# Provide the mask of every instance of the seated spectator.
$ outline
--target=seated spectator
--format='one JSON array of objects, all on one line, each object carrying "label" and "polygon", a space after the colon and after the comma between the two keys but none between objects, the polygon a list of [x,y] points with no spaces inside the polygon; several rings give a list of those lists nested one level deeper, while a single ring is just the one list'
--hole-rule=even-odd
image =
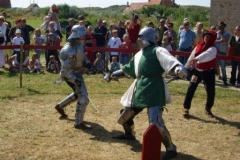
[{"label": "seated spectator", "polygon": [[49,57],[50,61],[48,63],[47,71],[49,72],[58,74],[60,71],[60,65],[58,61],[56,60],[54,55],[52,55]]},{"label": "seated spectator", "polygon": [[30,68],[30,73],[44,73],[44,71],[42,71],[42,64],[41,64],[39,59],[38,58],[38,54],[36,53],[35,52],[32,56],[31,60],[30,61],[30,66],[29,64]]},{"label": "seated spectator", "polygon": [[[10,57],[8,63],[9,61],[9,66],[10,66],[9,70],[10,72],[19,73],[20,71],[20,54],[16,54]],[[29,63],[29,54],[27,49],[24,53],[23,51],[23,57],[22,68],[22,72],[25,73],[29,73],[29,67],[28,69]]]},{"label": "seated spectator", "polygon": [[112,57],[112,61],[110,65],[111,67],[110,68],[110,72],[112,72],[116,71],[120,69],[120,64],[117,62],[118,58],[116,57]]},{"label": "seated spectator", "polygon": [[103,73],[104,69],[104,62],[101,58],[101,53],[98,52],[96,55],[96,60],[94,62],[92,67],[91,68],[89,73],[95,74],[98,73]]}]

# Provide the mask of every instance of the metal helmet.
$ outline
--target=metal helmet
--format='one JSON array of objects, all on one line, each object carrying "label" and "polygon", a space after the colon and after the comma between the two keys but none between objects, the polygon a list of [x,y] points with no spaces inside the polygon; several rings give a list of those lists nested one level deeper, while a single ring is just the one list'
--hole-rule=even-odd
[{"label": "metal helmet", "polygon": [[80,25],[74,25],[71,30],[71,34],[68,38],[68,40],[76,38],[80,38],[78,37],[83,36],[87,35],[87,31],[86,28]]},{"label": "metal helmet", "polygon": [[154,29],[150,27],[145,27],[142,29],[141,30],[138,35],[143,37],[142,38],[142,39],[153,43],[156,44],[157,44],[156,38],[157,36],[157,31]]}]

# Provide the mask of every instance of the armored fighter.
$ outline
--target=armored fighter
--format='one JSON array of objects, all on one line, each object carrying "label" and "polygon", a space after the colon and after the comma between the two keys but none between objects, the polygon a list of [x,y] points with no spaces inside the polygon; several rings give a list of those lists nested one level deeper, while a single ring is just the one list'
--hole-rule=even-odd
[{"label": "armored fighter", "polygon": [[71,32],[72,32],[68,39],[67,43],[64,45],[60,52],[61,65],[62,65],[60,73],[60,78],[62,79],[72,88],[73,92],[55,106],[55,108],[61,115],[60,119],[63,119],[68,117],[64,110],[64,106],[65,107],[69,104],[74,102],[77,101],[74,127],[77,129],[91,129],[91,127],[86,126],[83,122],[84,115],[87,104],[88,106],[89,100],[87,90],[82,76],[85,72],[89,63],[89,62],[84,52],[85,34],[86,36],[87,32],[85,28],[80,25],[74,25],[72,28]]},{"label": "armored fighter", "polygon": [[[121,110],[119,118],[118,123],[122,125],[124,129],[125,133],[121,135],[112,138],[120,139],[133,140],[135,139],[134,124],[133,118],[145,108],[147,108],[148,112],[149,122],[151,124],[155,124],[158,128],[162,138],[162,141],[166,149],[166,153],[163,159],[171,159],[177,155],[177,150],[176,146],[172,142],[170,134],[167,129],[162,118],[163,106],[172,101],[167,85],[163,77],[166,74],[179,76],[177,77],[182,78],[186,78],[187,72],[183,65],[165,49],[157,46],[156,38],[157,32],[153,29],[148,27],[144,27],[139,33],[138,43],[142,48],[132,59],[129,63],[123,66],[123,68],[119,70],[112,73],[111,78],[122,74],[123,73],[129,75],[135,79],[133,83],[122,97],[120,102],[125,108]],[[108,80],[107,76],[103,77]]]}]

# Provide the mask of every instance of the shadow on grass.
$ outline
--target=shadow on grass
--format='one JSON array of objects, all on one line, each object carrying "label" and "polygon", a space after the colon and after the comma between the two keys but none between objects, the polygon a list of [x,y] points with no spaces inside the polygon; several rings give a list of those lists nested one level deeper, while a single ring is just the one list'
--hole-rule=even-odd
[{"label": "shadow on grass", "polygon": [[13,77],[18,76],[18,73],[9,72],[8,69],[5,68],[3,69],[7,71],[0,71],[0,75],[3,75],[9,77]]},{"label": "shadow on grass", "polygon": [[[80,130],[78,131],[82,131],[88,134],[90,134],[95,137],[93,137],[89,139],[94,140],[109,143],[111,146],[111,143],[123,143],[127,145],[131,146],[131,150],[135,152],[141,152],[142,148],[140,141],[136,140],[119,140],[112,138],[115,136],[120,134],[124,134],[120,131],[118,131],[114,130],[110,132],[107,130],[102,126],[96,123],[90,122],[85,122],[86,124],[91,126],[92,128],[92,130]],[[66,119],[69,121],[74,121],[76,120],[70,119]]]},{"label": "shadow on grass", "polygon": [[[197,158],[191,155],[186,154],[179,152],[178,151],[177,157],[170,159],[173,160],[202,160],[204,159]],[[162,159],[166,152],[161,152],[161,159]]]},{"label": "shadow on grass", "polygon": [[210,120],[205,120],[195,116],[191,115],[187,115],[186,117],[185,115],[185,119],[192,119],[200,121],[207,123],[221,123],[223,125],[229,125],[233,127],[235,127],[239,129],[240,129],[240,122],[233,122],[229,121],[217,116],[215,116],[211,119],[215,119],[219,121],[218,122]]}]

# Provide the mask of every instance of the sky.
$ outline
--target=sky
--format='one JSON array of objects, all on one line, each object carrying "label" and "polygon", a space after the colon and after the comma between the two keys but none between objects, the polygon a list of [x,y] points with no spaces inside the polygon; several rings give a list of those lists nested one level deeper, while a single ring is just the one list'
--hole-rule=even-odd
[{"label": "sky", "polygon": [[[126,5],[128,1],[129,3],[130,4],[136,2],[148,2],[148,0],[106,0],[64,0],[11,0],[11,3],[12,7],[25,8],[27,8],[31,3],[35,3],[38,4],[39,7],[48,7],[52,5],[53,4],[59,5],[60,4],[66,4],[70,6],[76,6],[80,8],[83,7],[99,7],[103,8],[114,5]],[[176,5],[177,4],[184,5],[191,5],[208,6],[209,8],[210,4],[210,1],[212,0],[175,0]]]}]

